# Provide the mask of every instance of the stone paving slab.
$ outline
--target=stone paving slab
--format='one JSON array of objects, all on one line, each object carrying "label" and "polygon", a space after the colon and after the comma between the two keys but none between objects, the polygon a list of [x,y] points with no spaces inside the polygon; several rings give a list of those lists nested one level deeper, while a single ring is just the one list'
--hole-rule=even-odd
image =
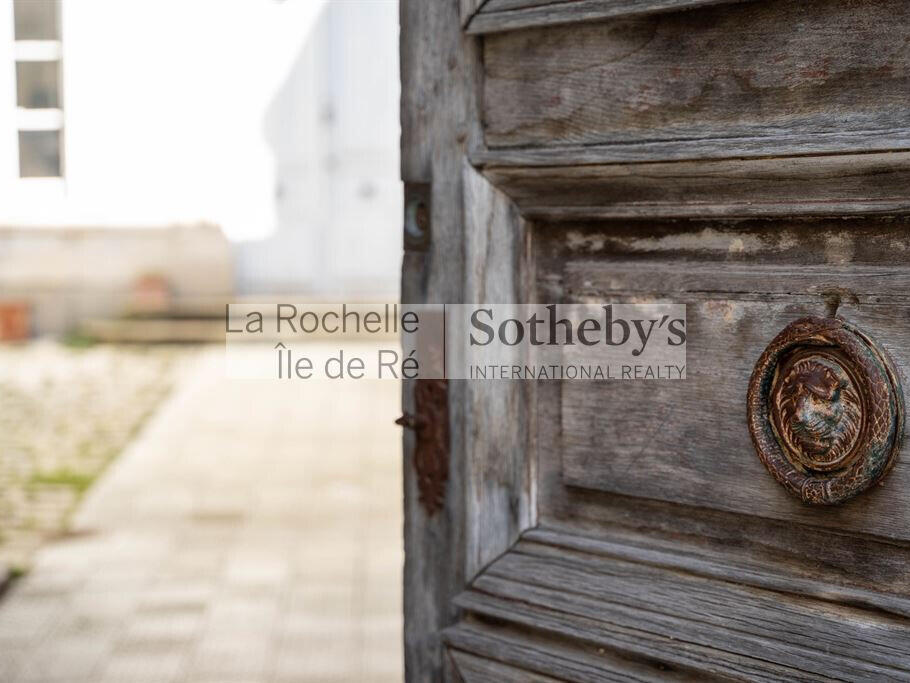
[{"label": "stone paving slab", "polygon": [[15,583],[0,603],[0,681],[23,682],[218,683],[308,681],[400,681],[402,677],[401,632],[401,510],[400,433],[393,423],[400,405],[396,381],[294,382],[228,380],[223,377],[221,350],[211,347],[186,369],[170,396],[128,449],[90,491],[73,519],[73,534],[44,547],[35,558],[33,571]]}]

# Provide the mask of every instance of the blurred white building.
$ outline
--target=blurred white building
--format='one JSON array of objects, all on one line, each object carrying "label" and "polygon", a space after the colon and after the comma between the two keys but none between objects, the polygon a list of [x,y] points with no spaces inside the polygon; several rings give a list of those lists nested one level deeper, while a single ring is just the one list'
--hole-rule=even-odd
[{"label": "blurred white building", "polygon": [[[25,297],[40,291],[47,302],[59,291],[67,291],[67,324],[84,309],[101,314],[110,298],[102,289],[122,292],[133,280],[152,274],[168,279],[176,296],[299,294],[322,298],[353,297],[380,299],[397,294],[400,241],[401,192],[398,180],[397,4],[392,0],[191,0],[0,0],[0,298]],[[66,269],[49,265],[71,259]],[[51,315],[41,328],[54,328]]]},{"label": "blurred white building", "polygon": [[359,297],[374,300],[397,297],[401,247],[402,192],[399,177],[398,3],[386,0],[337,0],[328,2],[267,108],[263,127],[275,163],[274,187],[277,231],[267,239],[238,249],[238,283],[244,292],[282,292],[305,291],[327,297]]}]

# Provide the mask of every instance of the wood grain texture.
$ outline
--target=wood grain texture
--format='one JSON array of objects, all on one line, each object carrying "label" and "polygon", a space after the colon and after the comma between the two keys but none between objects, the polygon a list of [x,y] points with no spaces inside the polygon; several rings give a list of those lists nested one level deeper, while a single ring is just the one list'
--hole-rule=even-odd
[{"label": "wood grain texture", "polygon": [[[826,303],[826,293],[841,291],[853,301],[868,303],[907,302],[910,284],[910,269],[900,266],[880,265],[807,265],[795,268],[791,265],[758,265],[745,262],[720,264],[708,262],[645,264],[634,261],[609,261],[598,263],[583,261],[566,264],[566,291],[587,300],[619,295],[647,295],[662,299],[680,296],[695,304],[727,300],[763,304],[800,305],[818,308]],[[899,321],[899,311],[895,311],[895,322]],[[731,315],[725,321],[732,321]]]},{"label": "wood grain texture", "polygon": [[[657,660],[676,670],[700,672],[704,675],[762,680],[797,680],[903,678],[910,676],[910,621],[875,612],[767,591],[570,549],[558,543],[552,545],[524,540],[485,571],[457,601],[472,612],[528,629],[539,638],[548,635],[589,643],[609,651]],[[558,677],[568,680],[599,680],[583,678],[568,670]]]},{"label": "wood grain texture", "polygon": [[459,13],[462,27],[466,27],[477,12],[480,11],[483,6],[488,0],[459,0]]},{"label": "wood grain texture", "polygon": [[[459,29],[459,5],[445,0],[404,0],[401,5],[402,139],[402,177],[405,181],[431,183],[431,241],[426,252],[405,252],[402,270],[402,301],[412,303],[453,303],[476,300],[520,301],[530,282],[521,264],[529,260],[523,223],[509,200],[465,162],[466,150],[476,144],[480,131],[476,100],[480,70],[477,40],[464,36]],[[520,532],[535,521],[530,495],[535,477],[530,462],[522,457],[531,430],[524,395],[506,383],[484,385],[453,381],[449,383],[450,455],[443,507],[430,516],[420,503],[414,459],[416,445],[410,429],[404,435],[405,523],[405,677],[412,681],[441,681],[450,675],[450,663],[444,656],[440,631],[456,619],[459,611],[452,599],[483,566],[506,550]],[[403,411],[414,415],[415,383],[404,382]]]},{"label": "wood grain texture", "polygon": [[[703,510],[658,504],[642,505],[639,501],[625,500],[629,512],[640,510],[637,527],[629,525],[629,519],[619,520],[609,529],[600,529],[596,535],[584,536],[564,525],[545,526],[528,531],[523,539],[560,548],[569,548],[600,556],[682,571],[696,575],[817,599],[834,601],[910,619],[910,599],[906,594],[910,582],[909,549],[869,538],[858,538],[851,544],[844,544],[842,535],[832,532],[773,523],[725,513],[706,514]],[[662,526],[668,513],[675,515],[672,533]],[[857,561],[872,554],[876,559],[874,565]]]},{"label": "wood grain texture", "polygon": [[[401,136],[401,176],[405,182],[432,183],[431,216],[432,240],[425,252],[407,251],[403,257],[401,295],[405,303],[434,303],[460,301],[464,291],[464,221],[462,197],[461,170],[465,147],[476,133],[475,77],[478,50],[460,31],[459,3],[440,0],[403,0],[400,4]],[[465,515],[464,484],[461,467],[467,451],[464,439],[464,383],[451,383],[449,389],[450,474],[444,496],[444,507],[431,517],[421,505],[416,471],[413,465],[416,441],[413,430],[404,430],[404,617],[405,675],[408,681],[445,680],[446,670],[440,631],[456,618],[458,611],[451,600],[466,584],[464,536]],[[414,382],[403,382],[403,412],[414,415]]]},{"label": "wood grain texture", "polygon": [[532,27],[560,25],[669,11],[683,10],[712,5],[741,2],[746,0],[489,0],[483,11],[475,17],[467,27],[470,34],[482,34],[508,31]]},{"label": "wood grain texture", "polygon": [[[565,486],[567,427],[565,392],[573,383],[589,406],[582,409],[636,430],[634,409],[627,406],[627,392],[614,391],[607,405],[595,405],[610,392],[589,383],[553,382],[537,387],[537,440],[540,528],[526,532],[522,542],[533,542],[556,563],[540,570],[554,579],[547,585],[535,568],[528,593],[510,582],[525,572],[506,564],[493,586],[477,581],[460,605],[548,637],[592,642],[661,661],[674,668],[691,667],[701,675],[766,680],[908,678],[905,671],[859,671],[861,653],[822,645],[840,638],[865,645],[869,618],[896,629],[888,638],[904,639],[910,613],[910,546],[896,539],[880,539],[905,524],[901,510],[879,504],[881,519],[863,528],[862,507],[840,508],[833,518],[809,517],[799,505],[793,514],[765,514],[760,494],[735,513],[714,506],[713,494],[695,495],[683,506],[675,495],[641,493],[649,483],[619,493],[608,481],[601,492],[589,487],[599,465],[575,473],[577,486]],[[538,301],[680,295],[708,308],[727,325],[737,325],[737,306],[765,308],[745,336],[747,343],[781,306],[823,314],[836,304],[841,315],[877,330],[901,328],[909,316],[905,291],[910,233],[907,218],[669,221],[642,218],[632,221],[592,222],[538,225],[534,233]],[[765,343],[756,344],[755,357],[743,352],[745,344],[725,338],[705,343],[714,374],[700,391],[701,408],[715,420],[674,440],[676,423],[639,430],[642,445],[655,440],[659,463],[630,460],[627,467],[647,470],[665,486],[688,488],[693,458],[707,464],[705,471],[724,477],[737,470],[746,482],[750,480],[739,464],[753,458],[757,475],[779,489],[764,471],[745,436],[742,452],[731,439],[723,440],[727,420],[710,401],[737,376],[736,357],[747,358],[740,409],[732,418],[745,434],[744,391],[751,365]],[[567,548],[590,556],[591,567],[609,567],[624,579],[637,573],[614,560],[706,579],[708,585],[758,588],[768,600],[760,606],[740,597],[694,596],[690,585],[664,590],[660,579],[641,577],[641,594],[628,585],[616,589],[630,600],[614,608],[609,587],[592,582],[594,602],[575,604],[575,596],[585,590],[565,570]],[[815,633],[807,621],[820,611],[840,621],[845,629],[838,636],[822,623],[816,651],[779,649],[777,638],[787,639],[790,628]],[[675,604],[691,599],[717,608],[709,631],[698,634],[705,614],[690,606],[679,611],[701,622],[696,627],[672,621]],[[576,439],[580,446],[609,455],[616,427],[601,425]],[[665,404],[659,391],[637,404],[640,414],[659,418],[678,409],[680,401]],[[686,637],[663,644],[651,620]],[[906,485],[874,491],[900,505]],[[735,493],[744,485],[733,476],[714,493]],[[742,628],[740,608],[750,612],[754,641]],[[697,646],[711,642],[719,652],[697,650]],[[687,440],[701,444],[701,449],[686,450]],[[898,650],[898,661],[907,662],[907,652]],[[764,626],[774,620],[782,630]],[[574,681],[570,669],[560,675]],[[903,347],[905,334],[893,344]]]},{"label": "wood grain texture", "polygon": [[[458,650],[450,649],[449,656],[453,661],[461,681],[465,683],[498,683],[511,680],[521,680],[530,683],[557,683],[557,679],[532,673],[525,669],[521,669],[503,664],[491,659],[481,657]],[[464,633],[469,631],[469,627],[456,629],[458,634],[453,637],[457,640]],[[478,634],[477,639],[482,643],[487,634]]]},{"label": "wood grain texture", "polygon": [[596,144],[487,148],[483,146],[472,148],[471,159],[478,167],[493,166],[533,167],[599,165],[711,159],[745,159],[771,157],[787,158],[800,155],[845,154],[855,155],[876,152],[900,152],[910,148],[910,128],[890,128],[882,131],[858,131],[802,133],[792,134],[781,132],[772,136],[692,139],[649,140]]},{"label": "wood grain texture", "polygon": [[[876,337],[905,375],[910,367],[909,219],[895,215],[907,211],[910,123],[906,108],[910,43],[903,35],[910,8],[896,0],[777,0],[610,19],[484,35],[483,68],[478,40],[459,31],[466,18],[478,32],[492,13],[569,11],[631,4],[585,0],[520,9],[510,0],[493,0],[478,12],[478,0],[403,0],[402,11],[402,177],[432,184],[432,243],[426,253],[404,255],[403,301],[558,301],[668,299],[690,303],[690,379],[684,383],[611,386],[597,383],[451,382],[451,472],[443,509],[430,520],[417,503],[411,436],[405,435],[405,641],[407,680],[869,680],[910,678],[910,465],[899,463],[884,486],[834,510],[810,510],[784,494],[753,454],[745,423],[745,388],[752,365],[770,338],[794,317],[837,311]],[[464,162],[467,151],[483,168],[484,178]],[[413,385],[405,384],[404,407],[413,409]]]},{"label": "wood grain texture", "polygon": [[[487,36],[484,41],[485,80],[483,101],[486,143],[489,148],[541,148],[574,145],[641,145],[638,159],[686,158],[751,154],[796,154],[874,149],[876,138],[891,150],[907,146],[910,119],[905,104],[910,82],[910,41],[901,39],[892,28],[910,22],[910,7],[901,0],[811,0],[795,3],[784,0],[770,0],[571,26],[518,31]],[[691,147],[689,153],[650,148],[665,142]]]},{"label": "wood grain texture", "polygon": [[[814,509],[793,498],[770,476],[755,454],[745,422],[745,395],[752,366],[770,340],[792,320],[810,314],[823,315],[825,306],[738,300],[734,293],[688,304],[687,380],[681,382],[563,383],[563,478],[567,484],[822,526],[910,540],[910,502],[904,492],[910,487],[910,463],[900,455],[889,477],[878,487],[836,508]],[[891,325],[864,327],[875,338],[887,340],[899,370],[905,374],[910,358],[899,349],[910,340],[903,328],[910,313],[908,306],[890,305]],[[677,294],[675,301],[687,301],[686,295]]]},{"label": "wood grain texture", "polygon": [[906,617],[910,616],[910,546],[865,535],[845,535],[842,531],[698,507],[564,486],[561,458],[545,455],[558,453],[561,441],[560,384],[552,381],[538,391],[539,497],[539,528],[526,533],[525,538],[569,547],[713,578],[802,596],[833,601]]},{"label": "wood grain texture", "polygon": [[[470,456],[464,459],[466,522],[466,576],[473,576],[515,542],[520,532],[536,524],[535,484],[536,480],[535,461],[526,457],[533,429],[528,409],[530,388],[524,382],[474,381],[465,383],[465,433]],[[465,227],[465,301],[479,303],[508,303],[525,301],[531,284],[530,257],[526,226],[509,199],[465,161],[463,171]]]},{"label": "wood grain texture", "polygon": [[745,416],[745,395],[752,367],[769,341],[792,320],[807,315],[826,315],[838,300],[838,313],[863,328],[889,352],[903,376],[910,367],[910,341],[905,322],[910,315],[906,255],[910,242],[903,218],[877,221],[794,221],[772,224],[760,220],[729,224],[639,222],[540,229],[538,244],[538,287],[553,301],[612,301],[652,299],[687,303],[689,332],[687,378],[684,382],[562,383],[559,414],[537,418],[541,429],[545,420],[558,419],[561,425],[555,451],[562,453],[562,480],[570,485],[898,538],[910,538],[910,500],[903,493],[910,485],[910,467],[899,457],[890,481],[839,508],[822,511],[809,509],[786,495],[762,467],[750,442]]},{"label": "wood grain texture", "polygon": [[483,173],[513,199],[526,218],[542,220],[596,218],[657,218],[811,216],[840,216],[860,214],[894,214],[910,212],[910,152],[741,160],[726,160],[594,165],[586,165],[571,157],[561,161],[574,165],[544,167],[487,165]]},{"label": "wood grain texture", "polygon": [[[624,262],[635,261],[701,265],[717,264],[716,272],[721,276],[730,268],[755,266],[789,268],[790,275],[798,276],[804,266],[818,268],[838,268],[842,273],[852,268],[905,267],[910,253],[910,217],[880,217],[748,219],[742,220],[667,220],[657,217],[607,221],[570,221],[557,224],[538,224],[534,232],[537,286],[547,288],[536,296],[559,296],[563,289],[551,289],[547,284],[550,278],[558,277],[567,263],[594,261]],[[775,283],[768,281],[764,286],[772,291],[791,291],[784,282]]]},{"label": "wood grain texture", "polygon": [[677,671],[653,662],[639,661],[633,657],[623,656],[614,651],[584,643],[573,642],[567,638],[540,637],[527,629],[518,629],[501,622],[493,624],[482,618],[460,623],[446,631],[445,637],[459,671],[467,682],[480,681],[495,683],[506,681],[527,681],[533,683],[549,683],[553,681],[607,681],[612,683],[704,680],[691,672]]},{"label": "wood grain texture", "polygon": [[575,3],[579,0],[487,0],[484,7],[484,12],[497,12],[506,10],[523,9],[563,3]]}]

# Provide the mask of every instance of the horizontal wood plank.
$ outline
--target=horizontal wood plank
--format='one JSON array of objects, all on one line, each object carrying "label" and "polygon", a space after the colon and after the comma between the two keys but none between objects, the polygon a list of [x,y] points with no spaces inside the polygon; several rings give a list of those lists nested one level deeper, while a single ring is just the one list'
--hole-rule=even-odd
[{"label": "horizontal wood plank", "polygon": [[486,165],[483,173],[514,200],[522,214],[531,219],[552,220],[627,218],[765,217],[782,216],[840,216],[860,214],[894,214],[910,212],[910,152],[767,159],[698,161],[627,164],[588,165],[568,156],[560,161],[569,165],[535,166]]},{"label": "horizontal wood plank", "polygon": [[[542,675],[532,673],[525,669],[520,669],[500,663],[495,660],[470,654],[463,651],[450,649],[449,653],[462,683],[498,683],[509,680],[521,680],[530,683],[557,683],[557,679]],[[486,645],[486,633],[478,633],[469,627],[457,628],[452,639],[461,641],[468,640],[473,644]],[[494,645],[499,645],[494,637]]]},{"label": "horizontal wood plank", "polygon": [[519,155],[538,148],[600,145],[599,153],[608,153],[612,146],[626,160],[652,160],[747,155],[777,155],[906,148],[910,121],[905,104],[910,84],[910,42],[895,40],[892,26],[910,23],[910,5],[900,0],[809,0],[797,4],[786,0],[771,0],[567,26],[525,30],[489,35],[484,40],[484,115],[486,144],[490,149],[515,148]]},{"label": "horizontal wood plank", "polygon": [[791,134],[778,132],[771,136],[758,136],[694,139],[646,140],[598,144],[509,147],[493,148],[479,146],[471,150],[470,159],[476,166],[553,167],[643,163],[669,161],[743,159],[841,154],[854,155],[881,152],[898,152],[910,149],[910,128],[901,126],[882,130],[821,132]]},{"label": "horizontal wood plank", "polygon": [[[588,262],[603,261],[621,268],[623,263],[636,262],[714,266],[713,277],[723,278],[725,269],[742,267],[763,268],[790,267],[789,275],[798,276],[803,267],[836,269],[839,274],[847,274],[851,268],[868,273],[882,267],[905,269],[910,251],[910,216],[887,217],[749,219],[745,220],[670,220],[642,217],[631,220],[596,221],[574,221],[538,225],[534,235],[539,287],[543,278],[562,277],[564,271]],[[899,287],[890,287],[890,295],[899,294]],[[769,285],[762,291],[771,291],[781,285]],[[552,293],[560,297],[562,290]]]},{"label": "horizontal wood plank", "polygon": [[468,33],[477,35],[533,27],[566,24],[667,11],[682,10],[702,6],[740,2],[745,0],[488,0],[483,12],[476,16],[468,26]]},{"label": "horizontal wood plank", "polygon": [[[471,589],[458,596],[455,601],[457,606],[475,615],[512,625],[528,634],[538,633],[544,638],[594,645],[598,654],[615,653],[659,663],[671,671],[698,672],[696,680],[718,680],[743,679],[768,682],[786,680],[822,681],[827,679],[711,647],[629,626],[634,620],[618,623],[606,611],[603,619],[581,614],[575,609],[557,608],[524,598],[520,591],[497,579],[486,580],[483,589]],[[566,681],[610,681],[609,674],[595,674],[595,678],[579,675],[578,668],[571,663],[559,667],[553,674]],[[460,624],[444,632],[447,642],[466,650],[472,647],[463,639],[455,640],[464,630]],[[476,652],[492,657],[495,652],[484,648],[478,643]]]},{"label": "horizontal wood plank", "polygon": [[[607,299],[616,295],[639,296],[647,293],[657,299],[682,298],[696,306],[706,306],[709,313],[716,307],[724,308],[725,318],[718,324],[733,323],[732,306],[750,303],[767,304],[773,301],[788,309],[787,304],[807,306],[816,313],[828,294],[839,295],[857,303],[906,303],[910,297],[910,268],[890,265],[759,265],[744,263],[697,263],[673,262],[657,264],[645,264],[633,261],[579,262],[566,264],[566,294],[581,301]],[[897,308],[889,310],[893,322],[900,322],[902,310]],[[730,301],[729,310],[721,304]]]},{"label": "horizontal wood plank", "polygon": [[475,620],[469,623],[462,623],[446,631],[444,636],[460,673],[467,683],[479,682],[526,681],[533,683],[549,683],[553,681],[572,681],[622,683],[629,681],[641,683],[656,683],[660,681],[694,681],[696,676],[687,672],[677,672],[617,655],[614,650],[596,649],[588,645],[537,637],[526,632],[520,633],[508,627],[490,625]]},{"label": "horizontal wood plank", "polygon": [[[558,556],[566,548],[600,556],[682,571],[701,576],[884,612],[910,619],[910,549],[869,538],[856,538],[852,544],[844,544],[842,535],[819,529],[811,530],[782,526],[736,516],[704,515],[690,509],[675,508],[676,534],[669,534],[658,529],[644,532],[645,515],[655,513],[636,501],[629,500],[631,509],[642,511],[639,529],[630,529],[620,523],[609,528],[598,528],[593,536],[568,531],[566,526],[541,527],[525,532],[524,541],[540,544],[540,551]],[[701,533],[689,537],[685,532],[697,526]],[[874,564],[860,558],[876,557]]]},{"label": "horizontal wood plank", "polygon": [[589,618],[615,622],[699,645],[714,647],[817,675],[836,674],[849,678],[910,676],[910,622],[864,611],[701,578],[633,563],[599,557],[563,549],[555,557],[529,544],[519,544],[472,584],[474,589],[576,613]]},{"label": "horizontal wood plank", "polygon": [[485,12],[497,12],[507,10],[524,9],[562,3],[570,3],[579,1],[577,0],[487,0],[484,8]]},{"label": "horizontal wood plank", "polygon": [[[588,643],[631,656],[657,659],[678,672],[700,671],[707,675],[743,677],[758,680],[811,680],[829,677],[853,679],[910,677],[910,620],[818,600],[792,596],[616,558],[563,542],[572,538],[550,531],[548,539],[538,532],[534,540],[526,538],[488,568],[456,602],[467,611],[493,619],[503,633],[519,633],[518,641],[553,636],[579,644]],[[564,675],[565,680],[588,680],[578,676]]]}]

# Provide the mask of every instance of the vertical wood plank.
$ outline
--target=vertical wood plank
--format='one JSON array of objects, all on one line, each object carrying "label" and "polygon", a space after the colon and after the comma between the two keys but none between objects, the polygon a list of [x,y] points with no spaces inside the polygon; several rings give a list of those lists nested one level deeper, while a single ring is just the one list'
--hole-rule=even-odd
[{"label": "vertical wood plank", "polygon": [[[477,101],[481,71],[478,40],[461,34],[458,3],[442,0],[401,0],[402,178],[407,182],[431,182],[431,241],[427,252],[406,252],[402,272],[402,300],[407,303],[459,303],[467,301],[521,301],[532,279],[526,269],[530,252],[525,228],[510,200],[491,185],[467,164],[467,151],[479,147],[481,137]],[[530,432],[524,383],[497,382],[483,386],[462,381],[449,381],[450,436],[450,473],[443,510],[429,516],[420,504],[412,461],[415,444],[413,434],[404,435],[405,527],[405,668],[408,681],[439,681],[451,676],[445,667],[440,632],[459,616],[452,600],[485,565],[505,551],[534,520],[531,484],[534,480],[526,445]],[[413,411],[413,383],[405,383],[403,397],[404,411]]]},{"label": "vertical wood plank", "polygon": [[[467,383],[465,422],[466,445],[470,450],[465,474],[467,515],[466,534],[466,574],[471,578],[512,545],[520,533],[535,523],[533,488],[536,478],[533,458],[529,457],[530,422],[529,399],[533,383],[502,380],[475,380]],[[465,160],[463,168],[466,230],[465,239],[465,302],[501,304],[527,302],[530,282],[529,236],[526,224],[509,198],[495,187]]]},{"label": "vertical wood plank", "polygon": [[[432,183],[430,242],[427,252],[405,252],[402,265],[401,298],[404,303],[461,303],[464,293],[464,225],[461,169],[467,146],[476,140],[478,128],[475,98],[479,59],[476,41],[461,33],[460,3],[453,0],[400,0],[401,143],[401,177],[406,182]],[[442,681],[452,676],[444,664],[441,630],[456,619],[458,612],[451,599],[465,587],[465,536],[464,463],[468,452],[464,440],[464,382],[449,382],[450,461],[444,508],[429,516],[420,503],[413,461],[415,444],[414,433],[405,432],[403,446],[405,566],[404,571],[404,604],[405,676],[408,681]],[[414,383],[404,382],[402,402],[406,413],[414,410]]]}]

